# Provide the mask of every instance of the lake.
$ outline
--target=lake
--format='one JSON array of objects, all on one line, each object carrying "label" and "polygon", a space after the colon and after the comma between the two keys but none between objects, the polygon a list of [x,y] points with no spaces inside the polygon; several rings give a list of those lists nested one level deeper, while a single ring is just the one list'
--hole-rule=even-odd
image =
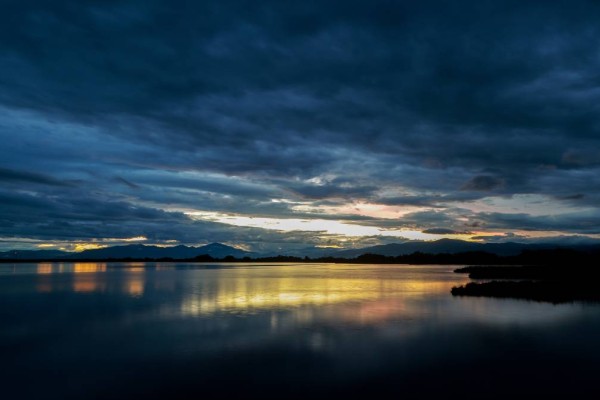
[{"label": "lake", "polygon": [[321,264],[72,263],[0,264],[0,378],[2,399],[99,399],[314,398],[329,397],[396,398],[433,395],[448,398],[495,398],[550,395],[590,396],[598,392],[597,375],[600,368],[600,305],[579,303],[554,304],[504,299],[452,297],[451,287],[469,282],[468,276],[453,273],[454,266]]}]

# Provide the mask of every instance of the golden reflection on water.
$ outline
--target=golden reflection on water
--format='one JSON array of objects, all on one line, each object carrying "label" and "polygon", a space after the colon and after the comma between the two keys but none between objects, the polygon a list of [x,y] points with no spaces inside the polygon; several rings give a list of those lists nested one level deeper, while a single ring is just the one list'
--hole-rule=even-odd
[{"label": "golden reflection on water", "polygon": [[106,282],[102,280],[92,279],[91,280],[89,276],[77,275],[74,278],[72,286],[74,292],[83,293],[100,292],[106,290]]},{"label": "golden reflection on water", "polygon": [[51,263],[40,263],[38,264],[37,265],[37,274],[51,274],[53,271],[53,264]]},{"label": "golden reflection on water", "polygon": [[[501,324],[543,322],[569,317],[577,305],[557,307],[545,304],[528,304],[524,308],[522,300],[455,298],[450,295],[451,288],[469,282],[468,276],[451,273],[455,267],[386,265],[302,264],[226,265],[194,266],[169,263],[163,265],[151,264],[63,263],[40,263],[28,266],[28,271],[36,273],[34,290],[40,293],[60,292],[117,294],[135,298],[144,297],[157,304],[157,313],[166,318],[209,317],[230,314],[237,316],[259,314],[270,316],[271,331],[287,329],[295,324],[308,325],[316,320],[320,324],[341,323],[353,328],[380,326],[391,321],[450,318],[454,321],[470,321],[474,319]],[[415,324],[400,324],[405,328]]]},{"label": "golden reflection on water", "polygon": [[[108,268],[107,263],[94,263],[86,262],[84,263],[39,263],[36,267],[36,274],[39,275],[36,287],[37,292],[45,293],[68,290],[78,293],[83,293],[104,292],[110,289],[114,291],[116,282],[116,290],[134,297],[139,297],[144,294],[145,282],[144,276],[145,270],[143,263],[129,264],[123,266],[122,271],[126,273],[119,277],[117,282],[108,279],[102,273],[107,272]],[[62,272],[68,275],[63,275],[60,279]]]},{"label": "golden reflection on water", "polygon": [[38,281],[36,285],[36,291],[42,293],[49,293],[55,290],[55,288],[52,282],[43,280],[42,281]]},{"label": "golden reflection on water", "polygon": [[107,269],[107,263],[38,263],[36,267],[36,273],[40,275],[69,272],[74,273],[88,273],[105,272]]},{"label": "golden reflection on water", "polygon": [[449,282],[423,279],[416,276],[402,274],[401,279],[377,276],[377,272],[332,270],[334,276],[302,276],[302,271],[295,268],[287,269],[290,276],[286,276],[286,271],[281,270],[274,276],[255,276],[247,269],[230,269],[220,274],[216,288],[203,287],[201,282],[181,303],[181,313],[187,315],[208,315],[219,312],[240,313],[251,313],[269,309],[291,309],[305,307],[313,308],[346,303],[353,304],[352,310],[347,313],[346,317],[353,320],[372,321],[383,319],[407,310],[403,301],[442,293],[446,295],[455,283]]},{"label": "golden reflection on water", "polygon": [[74,263],[73,268],[73,272],[76,273],[86,273],[105,272],[107,269],[107,264],[105,263]]},{"label": "golden reflection on water", "polygon": [[[125,294],[132,297],[143,297],[149,289],[151,293],[168,292],[175,294],[176,302],[164,305],[163,311],[171,315],[190,316],[209,316],[220,313],[247,314],[269,311],[293,310],[293,318],[299,322],[313,320],[319,316],[327,319],[363,325],[374,324],[399,317],[410,317],[427,311],[415,308],[418,300],[437,295],[447,296],[460,278],[457,274],[445,275],[444,267],[434,267],[339,265],[238,265],[204,269],[174,270],[172,265],[160,265],[140,263],[121,264],[110,267],[105,263],[39,263],[37,267],[38,278],[37,291],[44,292],[71,290],[77,293],[112,292]],[[146,267],[151,267],[153,272],[148,276]]]},{"label": "golden reflection on water", "polygon": [[123,291],[131,296],[135,297],[139,297],[143,295],[144,291],[145,280],[143,274],[137,274],[133,275],[129,275],[127,279],[124,284]]}]

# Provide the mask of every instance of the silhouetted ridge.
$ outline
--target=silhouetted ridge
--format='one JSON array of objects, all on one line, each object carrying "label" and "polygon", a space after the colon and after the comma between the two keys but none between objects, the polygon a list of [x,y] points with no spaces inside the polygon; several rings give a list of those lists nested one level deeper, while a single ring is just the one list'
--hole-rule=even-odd
[{"label": "silhouetted ridge", "polygon": [[175,259],[179,260],[184,259],[190,259],[200,255],[209,255],[214,258],[221,258],[229,256],[238,257],[244,257],[254,254],[249,252],[219,243],[212,243],[207,245],[197,247],[181,245],[175,246],[160,246],[137,244],[114,246],[97,249],[86,250],[78,253],[62,252],[53,252],[45,251],[42,253],[34,251],[27,251],[2,254],[2,259],[9,259],[11,255],[14,255],[14,259],[29,259],[33,260],[42,259],[63,259],[68,260],[83,259],[92,260],[115,259]]},{"label": "silhouetted ridge", "polygon": [[[600,252],[600,244],[577,245],[568,247],[545,244],[499,243],[478,243],[452,239],[441,239],[436,241],[412,241],[348,250],[338,250],[310,247],[283,254],[257,254],[220,243],[212,243],[204,246],[194,247],[181,245],[168,247],[137,244],[109,247],[84,251],[79,253],[65,252],[53,250],[15,250],[7,252],[0,252],[0,260],[19,260],[88,259],[92,260],[107,259],[165,259],[188,260],[203,254],[209,255],[215,259],[231,256],[237,258],[251,257],[264,259],[278,257],[289,257],[302,260],[307,257],[313,260],[324,259],[348,261],[362,256],[371,255],[360,259],[365,260],[369,258],[383,262],[412,263],[440,263],[444,264],[457,263],[471,264],[475,263],[490,264],[499,264],[502,259],[506,263],[516,263],[511,257],[520,257],[519,262],[526,264],[539,263],[541,252],[551,251]],[[547,258],[554,259],[555,255]],[[379,256],[388,257],[384,259]]]},{"label": "silhouetted ridge", "polygon": [[565,245],[542,243],[517,243],[513,242],[499,243],[488,243],[470,242],[461,240],[445,238],[433,241],[411,241],[381,245],[357,249],[345,250],[330,253],[334,257],[353,258],[363,254],[375,254],[387,256],[393,256],[408,255],[417,252],[431,254],[452,254],[472,252],[483,252],[503,256],[515,256],[520,254],[525,251],[532,251],[549,250],[558,248],[565,249],[570,249],[578,251],[585,251],[600,250],[600,244],[570,245]]},{"label": "silhouetted ridge", "polygon": [[[111,261],[197,261],[201,258],[208,261],[243,262],[295,262],[385,264],[426,264],[509,265],[565,265],[565,260],[577,264],[586,265],[600,262],[600,251],[579,251],[559,249],[551,250],[527,251],[515,256],[501,256],[485,252],[473,252],[432,254],[417,252],[411,254],[398,256],[388,256],[376,254],[364,254],[352,259],[331,256],[314,258],[289,256],[282,255],[266,257],[256,257],[255,254],[221,244],[217,246],[209,245],[197,248],[182,246],[175,248],[165,248],[153,246],[119,246],[105,249],[91,250],[74,255],[70,253],[71,257],[48,258],[44,261],[96,261],[100,260]],[[173,251],[182,248],[191,256],[182,257],[180,253],[175,256],[169,256],[166,249]],[[10,258],[3,258],[0,262],[27,262],[28,259]],[[148,255],[150,250],[156,251],[153,256]],[[117,252],[107,252],[112,249],[117,249]],[[31,261],[41,261],[38,259],[29,259]],[[139,251],[129,251],[133,248]]]}]

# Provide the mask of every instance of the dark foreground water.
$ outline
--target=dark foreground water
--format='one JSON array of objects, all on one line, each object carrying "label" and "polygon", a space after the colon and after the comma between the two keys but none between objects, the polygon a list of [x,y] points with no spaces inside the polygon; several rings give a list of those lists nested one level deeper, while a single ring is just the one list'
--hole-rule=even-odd
[{"label": "dark foreground water", "polygon": [[553,395],[596,397],[599,393],[598,374],[600,367],[600,305],[575,303],[558,305],[514,300],[451,297],[450,287],[467,282],[466,276],[451,273],[454,267],[438,266],[294,264],[232,265],[154,264],[42,264],[0,265],[0,399],[99,399],[316,398],[406,398],[434,395],[444,398],[493,398]]}]

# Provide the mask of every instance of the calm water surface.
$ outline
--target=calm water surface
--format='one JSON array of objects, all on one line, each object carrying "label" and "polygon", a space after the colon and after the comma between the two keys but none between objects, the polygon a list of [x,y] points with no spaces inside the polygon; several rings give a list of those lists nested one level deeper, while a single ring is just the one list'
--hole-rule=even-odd
[{"label": "calm water surface", "polygon": [[558,305],[517,300],[451,297],[450,289],[469,280],[448,266],[296,264],[61,263],[0,265],[0,396],[4,399],[41,399],[316,398],[327,397],[400,398],[404,396],[438,395],[447,398],[486,398],[545,394],[594,397],[598,394],[597,374],[600,367],[600,305],[578,303]]}]

